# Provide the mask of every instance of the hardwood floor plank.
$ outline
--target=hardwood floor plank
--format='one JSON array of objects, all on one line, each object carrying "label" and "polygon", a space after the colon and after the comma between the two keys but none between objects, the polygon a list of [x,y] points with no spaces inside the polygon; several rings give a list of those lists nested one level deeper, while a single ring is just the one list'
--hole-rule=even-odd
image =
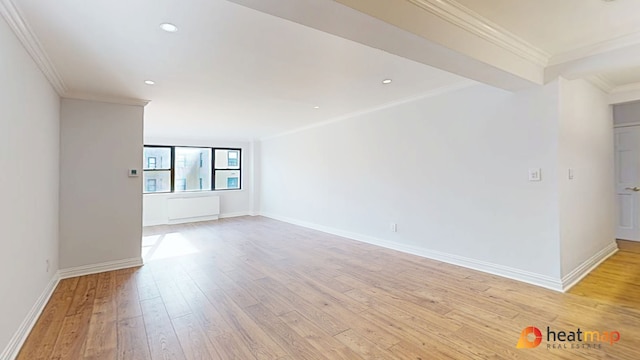
[{"label": "hardwood floor plank", "polygon": [[218,289],[216,290],[207,292],[207,297],[229,325],[231,330],[236,333],[239,337],[248,347],[255,358],[260,360],[265,359],[272,359],[286,356],[287,352],[280,347],[265,331],[236,304],[224,294],[222,290]]},{"label": "hardwood floor plank", "polygon": [[243,343],[238,334],[234,332],[217,335],[212,341],[216,344],[222,356],[222,359],[229,360],[255,360],[256,358],[251,352],[251,350]]},{"label": "hardwood floor plank", "polygon": [[378,346],[374,343],[368,340],[350,328],[349,330],[345,331],[334,336],[337,339],[355,352],[362,355],[365,359],[385,360],[398,359],[392,353]]},{"label": "hardwood floor plank", "polygon": [[266,308],[258,304],[249,307],[245,309],[248,315],[262,328],[284,349],[296,359],[308,359],[310,360],[319,359],[317,360],[326,359],[323,355],[317,353],[311,345],[291,328],[286,325],[283,321],[273,314]]},{"label": "hardwood floor plank", "polygon": [[72,302],[74,294],[79,278],[69,279],[61,280],[35,326],[26,341],[17,358],[19,360],[44,359],[49,359],[57,340],[60,335],[62,324]]},{"label": "hardwood floor plank", "polygon": [[101,297],[94,300],[93,309],[86,338],[87,338],[84,353],[84,359],[115,359],[117,352],[117,319],[112,315],[116,314],[116,304],[114,299],[104,292],[100,292]]},{"label": "hardwood floor plank", "polygon": [[289,327],[295,331],[320,353],[325,354],[328,359],[345,360],[354,360],[363,358],[355,352],[338,341],[333,337],[314,325],[314,324],[296,311],[292,311],[279,316]]},{"label": "hardwood floor plank", "polygon": [[176,334],[163,302],[158,296],[141,302],[141,307],[145,329],[147,336],[147,341],[149,346],[151,359],[157,359],[168,360],[173,359],[180,360],[185,359],[183,351]]},{"label": "hardwood floor plank", "polygon": [[198,322],[191,313],[181,317],[175,318],[171,320],[182,348],[187,359],[207,360],[212,359],[223,359],[207,337]]},{"label": "hardwood floor plank", "polygon": [[151,359],[148,342],[143,320],[141,316],[137,317],[129,317],[118,321],[117,358],[119,360],[147,360]]},{"label": "hardwood floor plank", "polygon": [[191,313],[190,307],[180,290],[175,281],[167,279],[167,280],[157,284],[158,289],[167,311],[171,319],[182,317]]},{"label": "hardwood floor plank", "polygon": [[136,318],[141,316],[141,310],[139,302],[137,287],[135,281],[135,276],[132,269],[131,271],[121,270],[116,271],[115,275],[116,279],[116,292],[117,314],[117,319],[120,320],[131,318]]},{"label": "hardwood floor plank", "polygon": [[83,357],[91,315],[91,311],[86,310],[80,313],[71,315],[64,318],[60,330],[60,334],[57,339],[50,358],[55,359],[80,359]]},{"label": "hardwood floor plank", "polygon": [[[228,332],[230,327],[224,318],[212,304],[200,288],[195,282],[184,280],[178,286],[188,304],[190,305],[191,312],[198,321],[209,338],[212,339]],[[216,290],[220,289],[214,288]]]},{"label": "hardwood floor plank", "polygon": [[[414,256],[260,217],[241,217],[216,221],[145,229],[145,233],[158,237],[157,246],[175,246],[171,241],[189,242],[199,252],[179,257],[166,257],[171,251],[155,251],[166,258],[146,262],[145,267],[120,270],[61,281],[19,354],[19,360],[48,359],[236,359],[240,360],[355,359],[604,359],[638,360],[640,356],[640,254],[626,251],[617,252],[566,294],[436,261]],[[568,331],[577,329],[620,332],[622,339],[614,345],[604,344],[601,349],[577,349],[562,351],[547,349],[544,343],[535,349],[515,349],[520,333],[526,325]]]},{"label": "hardwood floor plank", "polygon": [[349,328],[349,327],[345,322],[334,316],[325,312],[317,307],[282,284],[270,278],[265,278],[255,281],[258,283],[264,288],[269,288],[273,291],[272,295],[281,301],[289,304],[290,305],[289,309],[298,309],[322,329],[330,334],[337,334]]}]

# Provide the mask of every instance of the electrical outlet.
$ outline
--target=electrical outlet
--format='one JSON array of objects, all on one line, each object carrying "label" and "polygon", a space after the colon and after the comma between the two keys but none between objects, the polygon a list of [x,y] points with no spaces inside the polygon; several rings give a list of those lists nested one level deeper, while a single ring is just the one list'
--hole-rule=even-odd
[{"label": "electrical outlet", "polygon": [[50,263],[49,259],[46,259],[46,272],[48,273],[50,269]]},{"label": "electrical outlet", "polygon": [[391,223],[390,226],[390,230],[393,232],[397,232],[397,224],[395,223]]},{"label": "electrical outlet", "polygon": [[541,169],[539,168],[532,168],[530,169],[529,170],[528,177],[529,181],[541,181]]}]

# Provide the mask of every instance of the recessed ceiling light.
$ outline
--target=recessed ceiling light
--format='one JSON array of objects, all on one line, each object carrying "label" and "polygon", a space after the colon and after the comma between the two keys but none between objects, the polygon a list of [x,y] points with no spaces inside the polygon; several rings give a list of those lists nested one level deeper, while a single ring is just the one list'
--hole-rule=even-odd
[{"label": "recessed ceiling light", "polygon": [[155,83],[154,81],[150,80],[145,80],[144,83],[148,85],[154,85]]},{"label": "recessed ceiling light", "polygon": [[315,109],[319,109],[321,107],[317,106],[312,107]]},{"label": "recessed ceiling light", "polygon": [[171,33],[179,31],[176,25],[169,23],[162,23],[160,26],[161,29],[167,32],[171,32]]},{"label": "recessed ceiling light", "polygon": [[388,84],[392,83],[392,80],[390,79],[385,79],[381,82],[384,84]]}]

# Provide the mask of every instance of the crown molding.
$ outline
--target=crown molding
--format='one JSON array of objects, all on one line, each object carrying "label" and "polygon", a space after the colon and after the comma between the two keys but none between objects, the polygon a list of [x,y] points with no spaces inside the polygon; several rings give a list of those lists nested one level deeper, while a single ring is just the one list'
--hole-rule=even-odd
[{"label": "crown molding", "polygon": [[43,48],[40,42],[30,27],[21,14],[19,10],[11,0],[0,0],[0,14],[6,21],[26,50],[50,83],[56,92],[61,96],[66,93],[66,87],[63,80]]},{"label": "crown molding", "polygon": [[623,103],[634,102],[640,100],[640,82],[636,83],[627,84],[615,87],[609,94],[609,104],[619,104]]},{"label": "crown molding", "polygon": [[125,105],[140,106],[144,107],[151,101],[149,100],[131,98],[123,98],[97,95],[86,93],[78,93],[68,92],[61,95],[62,98],[74,100],[80,100],[100,102],[107,103]]},{"label": "crown molding", "polygon": [[586,80],[606,93],[611,93],[616,87],[606,76],[602,75],[596,75],[588,77],[587,76]]},{"label": "crown molding", "polygon": [[407,0],[415,5],[443,19],[510,52],[527,60],[541,66],[547,66],[552,54],[546,52],[487,19],[470,9],[460,4],[453,0]]},{"label": "crown molding", "polygon": [[556,65],[589,57],[625,48],[631,46],[640,44],[640,32],[635,32],[604,41],[567,51],[553,56],[549,60],[549,66]]},{"label": "crown molding", "polygon": [[616,94],[617,93],[621,93],[635,91],[640,91],[640,81],[636,83],[627,84],[623,85],[614,87],[611,92],[612,93]]}]

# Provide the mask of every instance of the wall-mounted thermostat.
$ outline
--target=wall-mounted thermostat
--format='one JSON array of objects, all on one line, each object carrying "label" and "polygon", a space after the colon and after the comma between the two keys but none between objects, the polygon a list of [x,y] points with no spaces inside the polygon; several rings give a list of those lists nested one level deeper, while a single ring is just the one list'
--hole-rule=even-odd
[{"label": "wall-mounted thermostat", "polygon": [[139,172],[138,169],[129,169],[129,177],[137,177],[139,176]]}]

